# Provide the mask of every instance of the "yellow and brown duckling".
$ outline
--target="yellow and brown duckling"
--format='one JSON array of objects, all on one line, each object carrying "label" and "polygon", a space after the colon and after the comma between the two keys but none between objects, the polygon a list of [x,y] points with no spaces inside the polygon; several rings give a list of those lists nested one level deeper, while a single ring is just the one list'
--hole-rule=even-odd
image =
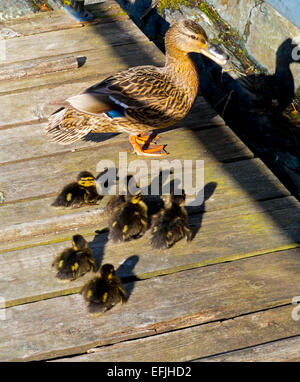
[{"label": "yellow and brown duckling", "polygon": [[59,194],[56,199],[50,206],[57,207],[79,207],[85,204],[95,204],[103,197],[98,194],[95,182],[95,178],[89,171],[83,171],[79,173],[77,178],[77,182],[73,182],[65,186]]},{"label": "yellow and brown duckling", "polygon": [[151,233],[151,237],[150,242],[153,248],[156,249],[168,248],[174,245],[178,241],[185,237],[189,242],[192,238],[192,232],[188,225],[188,216],[184,205],[186,197],[185,193],[183,189],[180,195],[171,194],[168,202],[164,208],[152,218]]},{"label": "yellow and brown duckling", "polygon": [[108,224],[109,228],[109,239],[115,242],[127,241],[133,239],[135,239],[143,235],[146,231],[148,227],[148,210],[147,206],[142,199],[141,193],[134,195],[128,193],[125,197],[125,202],[119,206],[115,208],[113,213],[109,220]]},{"label": "yellow and brown duckling", "polygon": [[191,20],[179,20],[173,24],[167,32],[165,37],[166,59],[164,67],[156,67],[151,65],[134,67],[117,73],[90,87],[81,94],[68,98],[59,110],[53,113],[49,118],[46,134],[53,140],[61,144],[68,144],[74,142],[89,133],[124,132],[129,133],[129,140],[135,152],[139,155],[150,155],[155,156],[166,155],[165,145],[157,145],[156,141],[158,137],[152,134],[152,130],[171,126],[185,117],[190,110],[198,94],[199,78],[196,66],[188,54],[192,52],[201,53],[221,65],[225,65],[229,57],[209,42],[206,34],[201,26]]},{"label": "yellow and brown duckling", "polygon": [[114,266],[111,264],[103,264],[100,269],[99,275],[87,282],[82,289],[81,293],[83,297],[88,304],[88,310],[90,313],[97,314],[102,313],[110,309],[118,303],[124,303],[128,300],[128,295],[124,289],[120,278],[116,276]]},{"label": "yellow and brown duckling", "polygon": [[92,252],[88,246],[88,244],[84,237],[80,235],[74,235],[72,239],[72,248],[67,248],[57,255],[52,264],[52,265],[57,271],[56,277],[62,281],[71,281],[76,279],[91,271],[95,272],[97,268]]},{"label": "yellow and brown duckling", "polygon": [[128,189],[129,183],[133,177],[132,175],[127,175],[126,179],[125,177],[124,188],[124,192],[126,193],[122,194],[112,195],[107,203],[106,208],[106,212],[109,216],[113,214],[117,208],[118,208],[126,202],[126,196],[128,193]]}]

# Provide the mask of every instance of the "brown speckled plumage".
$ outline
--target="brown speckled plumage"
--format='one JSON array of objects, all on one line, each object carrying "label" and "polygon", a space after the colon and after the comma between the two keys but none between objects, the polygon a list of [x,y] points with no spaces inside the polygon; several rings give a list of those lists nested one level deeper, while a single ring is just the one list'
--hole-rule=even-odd
[{"label": "brown speckled plumage", "polygon": [[[165,41],[166,47],[166,63],[164,67],[144,66],[135,67],[119,72],[103,81],[88,88],[84,93],[67,99],[68,106],[59,110],[50,116],[46,133],[55,141],[64,144],[71,143],[84,136],[89,132],[125,132],[131,135],[137,135],[154,129],[167,127],[172,125],[184,118],[191,108],[197,95],[199,86],[199,79],[196,67],[187,53],[192,52],[204,52],[208,46],[207,37],[203,29],[194,22],[185,20],[175,23],[167,32]],[[117,109],[122,109],[122,114],[112,118],[107,113]]]}]

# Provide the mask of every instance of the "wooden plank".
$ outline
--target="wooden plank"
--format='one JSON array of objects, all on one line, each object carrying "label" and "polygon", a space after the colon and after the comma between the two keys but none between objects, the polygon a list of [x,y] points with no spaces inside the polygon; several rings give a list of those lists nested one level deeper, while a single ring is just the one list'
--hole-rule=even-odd
[{"label": "wooden plank", "polygon": [[[154,44],[149,41],[145,41],[138,44],[133,43],[131,44],[117,46],[112,49],[109,45],[101,47],[101,49],[95,49],[80,51],[80,45],[74,55],[80,59],[82,67],[75,71],[61,72],[53,74],[49,74],[30,78],[30,82],[26,79],[21,79],[8,82],[2,82],[1,85],[0,93],[10,93],[18,91],[18,89],[26,89],[34,87],[48,86],[61,83],[81,81],[85,78],[89,85],[92,81],[96,82],[118,71],[127,69],[127,67],[152,64],[156,66],[163,66],[164,62],[164,55]],[[55,57],[63,58],[70,55],[63,54]],[[98,64],[101,63],[101,71]],[[140,52],[146,52],[143,54]]]},{"label": "wooden plank", "polygon": [[6,40],[6,60],[3,60],[2,64],[12,63],[20,60],[20,51],[22,51],[22,59],[26,60],[44,57],[56,56],[62,54],[73,54],[79,50],[86,50],[98,48],[109,45],[112,47],[120,45],[147,41],[147,37],[143,33],[131,20],[123,20],[121,21],[94,25],[90,27],[60,30],[20,37]]},{"label": "wooden plank", "polygon": [[[245,349],[234,351],[227,353],[200,359],[196,361],[203,362],[288,362],[300,362],[300,336],[279,340],[265,344],[250,347]],[[276,327],[278,327],[278,322],[276,319]]]},{"label": "wooden plank", "polygon": [[[274,201],[260,203],[267,208],[269,203],[272,210],[263,210],[263,206],[257,207],[263,212],[244,215],[225,216],[227,211],[203,214],[203,217],[196,216],[192,217],[191,222],[199,226],[202,219],[202,227],[192,242],[187,245],[185,241],[178,242],[173,248],[165,250],[152,250],[148,244],[149,234],[147,233],[144,238],[124,244],[113,244],[109,242],[107,232],[95,237],[94,230],[104,228],[100,224],[93,227],[76,229],[70,224],[70,230],[55,235],[38,238],[44,245],[36,246],[31,242],[27,248],[22,240],[23,248],[10,252],[0,254],[0,267],[4,283],[0,287],[0,295],[5,296],[7,306],[38,300],[64,294],[77,292],[83,284],[82,279],[70,284],[58,284],[50,268],[55,254],[70,246],[70,237],[76,233],[84,234],[93,252],[98,264],[110,262],[118,266],[135,254],[137,261],[134,268],[134,273],[140,280],[156,276],[180,271],[264,254],[270,252],[268,256],[271,260],[274,254],[270,251],[282,250],[296,246],[294,239],[299,241],[299,213],[295,213],[293,207],[275,210]],[[132,276],[132,268],[123,266],[119,272],[121,277],[126,278]],[[282,256],[292,254],[300,254],[300,248],[281,252]],[[267,213],[272,214],[273,222],[267,217]],[[11,281],[7,289],[7,277]]]},{"label": "wooden plank", "polygon": [[[261,313],[272,317],[271,333],[276,333],[276,320],[285,321],[285,330],[280,332],[283,338],[293,335],[299,335],[299,323],[291,319],[292,305],[290,304],[293,296],[299,295],[299,252],[289,251],[234,262],[196,269],[124,285],[130,296],[127,304],[117,306],[100,317],[93,317],[88,315],[82,298],[79,294],[48,299],[33,303],[9,308],[5,310],[5,320],[1,321],[0,334],[0,361],[40,359],[82,353],[91,348],[184,328],[220,320],[228,319],[273,307],[289,304],[291,305],[282,308],[282,314],[272,314],[275,310],[255,314],[250,322],[261,328],[261,331],[253,330],[249,332],[260,334],[260,340],[265,338],[263,329],[266,327],[260,317]],[[128,266],[133,272],[136,264],[132,257],[123,259],[123,267]],[[212,323],[213,327],[223,326],[223,331],[229,345],[231,336],[225,329],[227,324]],[[1,284],[5,284],[6,288],[1,295],[5,297],[8,292],[7,281],[3,282],[1,278]],[[207,355],[221,352],[216,345]],[[239,331],[237,342],[242,343],[242,333],[248,331]],[[203,355],[198,350],[193,359]],[[210,331],[210,336],[214,344],[216,336],[212,336]],[[241,318],[228,321],[229,324]],[[38,276],[42,284],[44,278]],[[189,343],[185,335],[185,344]],[[207,349],[204,343],[203,350]]]},{"label": "wooden plank", "polygon": [[[0,129],[0,165],[7,162],[16,161],[63,152],[68,152],[82,148],[93,147],[99,146],[99,142],[109,139],[112,145],[121,140],[124,140],[124,136],[116,136],[112,133],[93,135],[94,140],[90,140],[82,139],[70,145],[62,145],[51,142],[44,132],[48,122],[32,124],[8,128],[4,129]],[[209,104],[200,96],[197,100],[192,110],[189,115],[176,125],[178,127],[183,127],[195,130],[210,127],[222,126],[224,123],[223,119],[219,117]],[[10,149],[13,147],[17,148],[14,150]],[[199,121],[195,125],[195,120]]]},{"label": "wooden plank", "polygon": [[11,80],[22,78],[27,78],[31,76],[38,76],[42,74],[55,72],[62,71],[66,71],[78,68],[79,64],[78,59],[74,56],[65,56],[61,57],[55,57],[43,59],[31,60],[19,63],[15,63],[8,65],[0,65],[0,81]]},{"label": "wooden plank", "polygon": [[[53,195],[68,182],[73,180],[79,171],[88,170],[94,173],[98,162],[104,158],[112,160],[119,168],[119,152],[128,153],[128,162],[138,159],[136,155],[132,153],[127,134],[123,134],[120,138],[116,138],[117,145],[113,140],[85,149],[73,152],[64,152],[51,156],[47,156],[26,161],[26,172],[24,168],[24,161],[4,164],[1,167],[0,191],[4,193],[5,201],[8,202],[41,196]],[[216,164],[216,157],[220,163],[243,158],[252,158],[253,154],[236,136],[228,127],[218,127],[209,130],[191,131],[181,128],[161,133],[161,142],[168,143],[168,149],[170,153],[168,160],[181,158],[186,159],[196,158],[200,159],[205,158],[205,165]],[[149,165],[150,159],[146,157],[145,162]]]},{"label": "wooden plank", "polygon": [[[234,213],[233,207],[244,205],[247,206],[246,212],[254,209],[256,205],[256,201],[269,199],[277,197],[287,196],[290,193],[285,188],[265,166],[259,159],[253,159],[231,163],[227,163],[222,166],[205,166],[204,177],[206,184],[204,187],[204,194],[205,202],[197,207],[187,207],[189,212],[212,211],[226,209],[230,210],[225,213]],[[1,206],[0,211],[1,220],[0,225],[1,229],[0,240],[10,241],[14,238],[23,239],[29,236],[61,231],[65,230],[66,224],[65,218],[69,218],[72,225],[78,224],[78,228],[93,225],[102,220],[104,225],[106,216],[100,216],[101,212],[97,206],[88,206],[79,210],[73,209],[57,209],[49,207],[54,200],[54,196],[33,200],[27,200]],[[104,197],[100,203],[100,207],[104,207],[109,197]],[[94,215],[82,211],[97,209]],[[239,208],[239,214],[245,213],[245,209]],[[239,179],[239,186],[238,188],[234,178]],[[159,200],[159,197],[153,197],[152,200]],[[74,213],[78,218],[72,217]],[[146,201],[151,199],[147,196]],[[288,202],[285,207],[289,206]]]},{"label": "wooden plank", "polygon": [[20,19],[16,19],[0,23],[0,36],[5,39],[17,38],[21,36],[26,36],[58,30],[73,28],[80,28],[86,25],[92,25],[98,23],[106,23],[118,19],[125,19],[129,17],[115,1],[106,0],[105,2],[86,6],[94,15],[96,19],[91,22],[83,22],[81,23],[77,22],[63,10],[59,10],[43,13],[31,14]]},{"label": "wooden plank", "polygon": [[[80,233],[87,236],[92,241],[96,230],[107,230],[106,214],[97,214],[98,206],[84,208],[80,213],[76,210],[70,210],[64,211],[62,220],[57,222],[54,218],[39,220],[40,227],[36,228],[35,222],[27,222],[2,228],[1,232],[5,231],[1,238],[0,247],[0,253],[54,243],[70,240],[75,233]],[[284,210],[292,208],[298,210],[298,202],[292,196],[287,198],[281,198],[280,201],[276,199],[259,203],[251,208],[252,213],[272,213],[273,209],[280,210]],[[206,221],[215,221],[225,216],[238,216],[250,213],[248,206],[243,205],[223,210],[213,211],[205,215]],[[198,214],[191,216],[190,222],[194,227],[196,231],[201,223],[203,216]],[[97,252],[97,246],[102,247],[107,241],[107,233],[96,238],[95,249]],[[252,256],[268,252],[263,246],[260,252],[247,252],[243,254],[238,254],[237,258]],[[285,248],[293,248],[298,246],[297,242],[293,242],[280,248],[281,250]],[[69,229],[68,225],[64,227],[64,222],[69,219],[72,223],[73,228]],[[72,222],[72,211],[76,219],[77,225]],[[202,265],[200,261],[196,266],[207,265],[205,261]],[[217,262],[223,261],[222,257],[217,257]],[[194,262],[187,267],[195,267]],[[144,274],[142,277],[152,277],[150,273],[148,276]],[[92,226],[96,218],[98,223]],[[82,225],[82,221],[87,222],[87,225]],[[86,214],[84,210],[92,210]],[[276,250],[276,248],[272,248],[268,251]],[[81,222],[80,216],[84,216]],[[13,240],[7,240],[10,236]],[[172,267],[170,271],[175,271]],[[52,225],[52,229],[48,228]],[[233,257],[233,261],[236,257]]]},{"label": "wooden plank", "polygon": [[[181,362],[190,361],[200,356],[206,356],[221,351],[233,350],[240,347],[258,344],[262,341],[275,341],[286,335],[299,335],[299,324],[290,319],[291,306],[288,306],[251,314],[220,322],[202,325],[173,332],[125,342],[97,349],[97,353],[85,354],[68,358],[57,359],[53,362],[144,362]],[[219,357],[204,358],[203,361],[245,361],[249,362],[262,361],[272,362],[277,361],[299,361],[299,337],[288,340],[283,340],[276,342],[277,346],[270,349],[270,345],[256,346],[264,353],[260,354],[250,352],[246,358],[241,359],[233,357],[219,359]]]}]

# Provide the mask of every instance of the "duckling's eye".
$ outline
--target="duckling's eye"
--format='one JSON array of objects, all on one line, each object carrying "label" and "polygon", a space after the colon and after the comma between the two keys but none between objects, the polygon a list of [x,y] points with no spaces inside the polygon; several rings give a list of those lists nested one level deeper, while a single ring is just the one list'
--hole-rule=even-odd
[{"label": "duckling's eye", "polygon": [[194,35],[189,36],[193,39],[197,39],[198,38]]}]

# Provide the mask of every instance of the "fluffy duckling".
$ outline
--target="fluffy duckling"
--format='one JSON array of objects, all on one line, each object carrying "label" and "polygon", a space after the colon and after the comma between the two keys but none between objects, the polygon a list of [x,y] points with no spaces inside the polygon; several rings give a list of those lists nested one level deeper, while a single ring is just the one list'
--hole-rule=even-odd
[{"label": "fluffy duckling", "polygon": [[141,192],[135,195],[128,193],[125,197],[125,202],[119,206],[115,207],[113,215],[109,219],[108,225],[109,227],[109,239],[115,242],[127,241],[133,239],[137,238],[143,235],[146,231],[148,227],[148,209],[142,198]]},{"label": "fluffy duckling", "polygon": [[65,186],[59,194],[56,199],[50,206],[57,207],[79,207],[84,204],[96,204],[98,200],[102,198],[102,196],[98,194],[96,187],[95,181],[95,177],[91,173],[87,171],[83,171],[78,174],[77,181],[69,184]]},{"label": "fluffy duckling", "polygon": [[182,193],[178,195],[171,194],[169,202],[166,205],[160,212],[153,216],[151,231],[151,237],[150,242],[153,248],[156,249],[168,248],[174,245],[178,241],[185,237],[186,237],[189,242],[192,238],[192,232],[188,226],[188,217],[186,209],[184,207],[186,196],[184,191],[182,189]]},{"label": "fluffy duckling", "polygon": [[56,257],[52,264],[52,266],[58,271],[56,275],[57,278],[63,281],[68,281],[74,280],[82,276],[86,273],[90,271],[96,271],[96,264],[91,250],[89,249],[88,244],[84,237],[80,235],[74,235],[72,239],[72,248],[68,248],[64,250],[59,254]]},{"label": "fluffy duckling", "polygon": [[125,194],[112,195],[109,200],[106,206],[106,211],[108,215],[109,215],[113,214],[116,208],[118,208],[126,202],[126,194],[128,194],[128,188],[130,180],[134,178],[133,177],[132,175],[128,175],[125,180],[124,188]]},{"label": "fluffy duckling", "polygon": [[128,300],[128,296],[122,285],[120,278],[115,275],[115,270],[113,265],[109,264],[103,264],[100,269],[99,275],[87,282],[82,289],[81,293],[88,304],[88,312],[95,314],[99,314],[104,312],[110,309],[119,302],[124,303]]}]

